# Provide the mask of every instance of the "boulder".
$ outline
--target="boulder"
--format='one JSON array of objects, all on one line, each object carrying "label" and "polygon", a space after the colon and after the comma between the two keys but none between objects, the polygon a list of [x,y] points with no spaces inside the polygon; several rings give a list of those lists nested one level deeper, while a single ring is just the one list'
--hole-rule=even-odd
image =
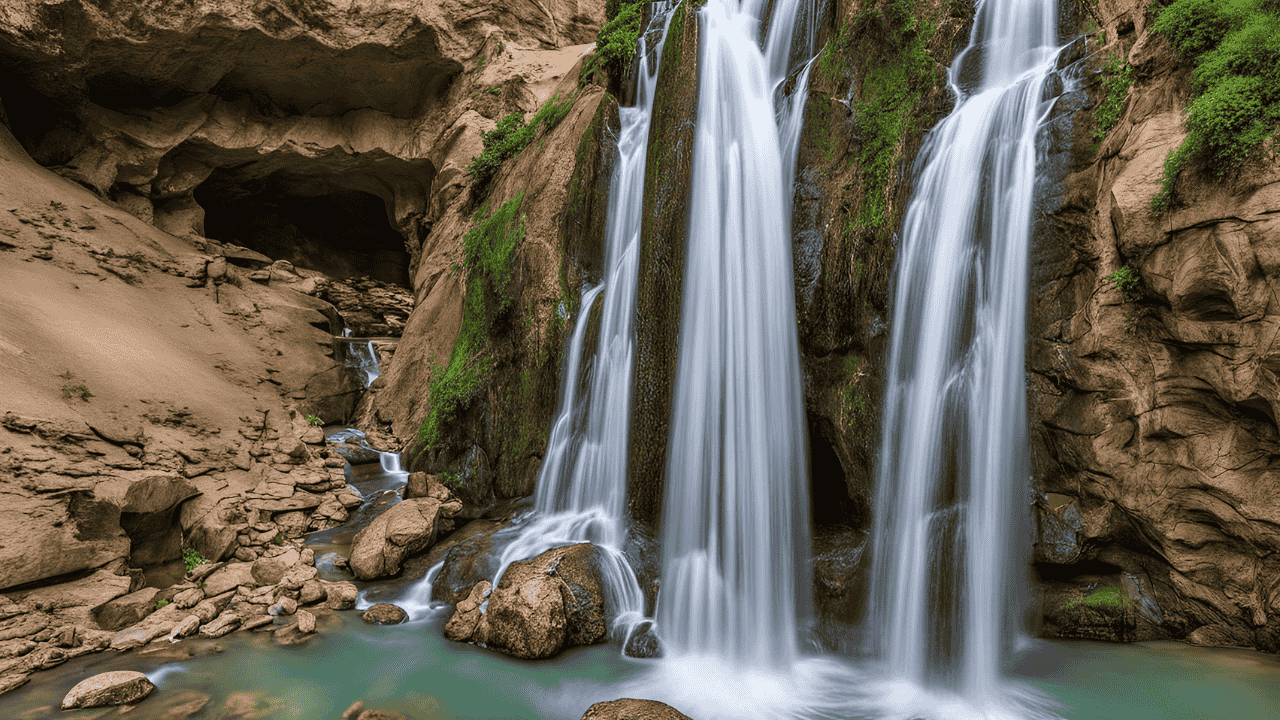
[{"label": "boulder", "polygon": [[358,596],[358,591],[355,585],[349,582],[333,582],[321,581],[326,593],[327,607],[336,610],[344,610],[353,608]]},{"label": "boulder", "polygon": [[478,625],[482,615],[480,606],[491,593],[491,584],[487,581],[481,581],[474,586],[468,596],[457,604],[454,613],[446,624],[444,634],[447,639],[454,641],[463,642],[471,639]]},{"label": "boulder", "polygon": [[300,561],[300,551],[296,548],[290,548],[283,551],[275,551],[269,550],[265,556],[252,563],[251,575],[257,585],[273,585],[279,583],[287,571]]},{"label": "boulder", "polygon": [[135,703],[147,697],[156,688],[142,673],[134,671],[113,671],[93,676],[82,681],[73,687],[62,700],[61,706],[63,710],[130,704]]},{"label": "boulder", "polygon": [[589,708],[583,716],[581,720],[692,720],[672,707],[661,702],[651,700],[623,698],[613,701],[596,703]]},{"label": "boulder", "polygon": [[405,557],[426,550],[435,542],[438,518],[452,516],[461,510],[461,503],[456,500],[444,503],[434,497],[406,500],[393,506],[380,514],[354,538],[349,562],[353,573],[360,579],[371,579],[393,575],[399,572]]},{"label": "boulder", "polygon": [[254,563],[232,562],[211,574],[205,582],[204,592],[209,596],[220,595],[237,587],[243,585],[252,587],[258,585],[252,575]]},{"label": "boulder", "polygon": [[487,615],[488,631],[487,644],[517,657],[532,658],[550,657],[566,646],[602,642],[607,636],[603,587],[599,572],[600,550],[589,542],[552,549],[530,560],[511,563],[489,598]]},{"label": "boulder", "polygon": [[369,623],[383,625],[391,625],[403,623],[407,618],[406,612],[397,606],[387,603],[377,603],[360,614],[361,619]]},{"label": "boulder", "polygon": [[199,628],[202,621],[201,617],[196,615],[189,615],[188,617],[175,626],[168,636],[171,641],[189,636],[196,632]]},{"label": "boulder", "polygon": [[305,610],[298,610],[296,615],[297,619],[298,632],[305,634],[310,634],[315,632],[317,627],[317,621],[315,616],[311,613]]},{"label": "boulder", "polygon": [[200,634],[205,637],[214,638],[220,637],[234,631],[241,623],[241,618],[233,612],[225,611],[212,621],[200,628]]}]

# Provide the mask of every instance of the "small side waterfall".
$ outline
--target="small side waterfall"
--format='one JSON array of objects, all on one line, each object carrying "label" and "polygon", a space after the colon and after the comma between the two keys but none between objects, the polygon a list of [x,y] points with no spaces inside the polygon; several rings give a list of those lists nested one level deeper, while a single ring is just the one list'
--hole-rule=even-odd
[{"label": "small side waterfall", "polygon": [[897,270],[880,465],[878,469],[871,630],[875,654],[883,660],[888,675],[917,687],[937,687],[960,694],[968,704],[998,711],[1001,665],[1019,630],[1022,580],[1018,518],[1028,515],[1023,495],[1029,474],[1024,356],[1029,242],[1037,156],[1036,133],[1054,103],[1048,94],[1059,51],[1054,0],[983,0],[968,45],[953,64],[949,80],[959,102],[952,114],[932,130],[918,158],[916,189],[905,219]]},{"label": "small side waterfall", "polygon": [[[634,321],[643,191],[650,121],[666,26],[676,2],[653,2],[649,26],[640,38],[636,61],[640,65],[635,106],[619,108],[618,159],[611,182],[605,244],[605,275],[601,283],[585,290],[566,354],[559,405],[536,484],[534,509],[502,553],[494,586],[512,562],[530,558],[552,548],[588,541],[603,550],[606,611],[618,636],[626,633],[642,618],[643,598],[638,581],[621,551],[625,540],[625,480],[635,332]],[[599,335],[594,349],[587,346],[588,329],[598,302]],[[414,595],[429,594],[434,569]]]},{"label": "small side waterfall", "polygon": [[[809,543],[806,446],[792,272],[790,198],[808,68],[799,72],[791,100],[780,91],[793,65],[793,37],[811,32],[812,3],[801,0],[776,0],[769,18],[769,3],[755,0],[711,0],[700,11],[698,118],[692,174],[690,227],[669,441],[662,526],[663,574],[657,622],[666,652],[674,656],[712,656],[724,664],[756,668],[789,668],[797,659],[798,614],[804,609],[809,589],[805,570]],[[812,53],[811,33],[797,49],[804,60]]]}]

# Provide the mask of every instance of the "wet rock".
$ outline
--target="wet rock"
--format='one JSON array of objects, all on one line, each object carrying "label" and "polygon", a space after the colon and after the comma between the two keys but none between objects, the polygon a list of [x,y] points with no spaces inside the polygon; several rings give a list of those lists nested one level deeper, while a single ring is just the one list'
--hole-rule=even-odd
[{"label": "wet rock", "polygon": [[552,656],[568,645],[592,644],[606,639],[606,626],[602,585],[599,575],[599,549],[588,543],[552,549],[530,560],[511,563],[489,599],[486,617],[488,626],[487,644],[514,656],[533,659]]},{"label": "wet rock", "polygon": [[282,598],[268,609],[268,614],[272,616],[277,616],[292,615],[297,611],[298,605],[297,601],[287,596]]},{"label": "wet rock", "polygon": [[327,595],[324,585],[318,579],[313,579],[305,582],[300,589],[299,602],[303,605],[309,605],[326,599]]},{"label": "wet rock", "polygon": [[357,701],[350,706],[342,715],[342,720],[413,720],[407,716],[383,710],[379,710],[365,709],[363,701]]},{"label": "wet rock", "polygon": [[112,671],[90,677],[75,685],[62,700],[61,706],[63,710],[130,704],[135,703],[147,697],[156,688],[142,673],[133,671]]},{"label": "wet rock", "polygon": [[353,607],[359,594],[355,585],[349,582],[322,582],[326,593],[327,607],[336,610],[345,610]]},{"label": "wet rock", "polygon": [[94,609],[93,618],[102,629],[115,631],[134,625],[156,610],[154,597],[160,592],[158,588],[143,588],[143,589],[112,600]]},{"label": "wet rock", "polygon": [[195,615],[191,615],[181,622],[170,632],[168,637],[172,640],[186,637],[195,633],[199,628],[202,621],[201,617]]},{"label": "wet rock", "polygon": [[500,559],[505,543],[501,542],[504,534],[496,534],[506,524],[488,520],[474,520],[453,533],[427,556],[427,561],[430,565],[442,548],[447,548],[439,560],[443,565],[432,585],[432,600],[454,604],[460,602],[478,582],[492,578],[500,568]]},{"label": "wet rock", "polygon": [[311,613],[305,610],[298,610],[296,615],[297,619],[297,624],[299,632],[306,634],[310,634],[315,632],[317,627],[317,621],[315,616]]},{"label": "wet rock", "polygon": [[356,535],[353,541],[350,560],[351,570],[359,579],[371,579],[397,574],[405,557],[423,551],[435,542],[439,518],[452,516],[462,509],[459,501],[443,503],[435,498],[429,497],[404,501],[387,509]]},{"label": "wet rock", "polygon": [[229,611],[225,611],[212,621],[200,628],[200,634],[205,637],[214,638],[220,637],[234,631],[242,622],[240,617],[234,613]]},{"label": "wet rock", "polygon": [[287,550],[268,551],[265,556],[255,561],[252,565],[251,575],[257,585],[273,585],[279,583],[287,571],[300,561],[300,552],[294,547]]},{"label": "wet rock", "polygon": [[234,562],[228,564],[210,575],[206,581],[204,590],[209,596],[220,595],[225,592],[232,590],[241,585],[254,586],[258,584],[254,579],[252,573],[253,563]]},{"label": "wet rock", "polygon": [[625,698],[613,701],[597,703],[591,706],[583,716],[581,720],[691,720],[685,715],[663,703],[651,700]]},{"label": "wet rock", "polygon": [[474,633],[482,615],[480,608],[481,603],[491,594],[491,584],[487,581],[481,581],[474,586],[468,596],[457,604],[454,613],[446,624],[444,634],[447,639],[459,642],[464,642],[470,639]]},{"label": "wet rock", "polygon": [[391,625],[403,623],[407,618],[405,611],[397,606],[387,603],[377,603],[361,613],[361,619],[369,623],[383,625]]},{"label": "wet rock", "polygon": [[662,653],[660,640],[653,630],[653,623],[649,621],[644,621],[633,630],[625,642],[623,654],[629,657],[638,658],[653,658],[660,657]]}]

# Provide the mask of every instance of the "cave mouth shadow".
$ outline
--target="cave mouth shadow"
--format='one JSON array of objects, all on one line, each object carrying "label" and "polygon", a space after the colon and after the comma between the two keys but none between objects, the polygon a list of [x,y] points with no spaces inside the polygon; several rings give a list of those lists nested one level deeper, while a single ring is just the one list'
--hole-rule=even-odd
[{"label": "cave mouth shadow", "polygon": [[196,200],[205,210],[205,236],[254,250],[277,260],[287,260],[296,267],[317,271],[339,280],[363,276],[408,287],[410,255],[405,246],[405,238],[391,226],[385,201],[373,194],[340,186],[325,178],[290,176],[279,172],[260,179],[243,180],[234,170],[217,170],[193,192]]}]

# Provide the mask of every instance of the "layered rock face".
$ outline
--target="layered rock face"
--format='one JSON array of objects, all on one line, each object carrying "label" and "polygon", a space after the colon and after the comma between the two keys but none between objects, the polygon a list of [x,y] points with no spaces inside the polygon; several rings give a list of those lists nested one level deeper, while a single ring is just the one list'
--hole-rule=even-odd
[{"label": "layered rock face", "polygon": [[[463,0],[444,3],[302,1],[167,3],[146,1],[106,4],[77,0],[21,0],[0,10],[0,63],[9,78],[0,88],[14,133],[37,161],[117,201],[131,212],[172,233],[229,239],[332,276],[366,275],[408,284],[409,265],[447,200],[463,188],[463,168],[480,150],[480,136],[503,111],[535,109],[539,101],[518,71],[493,61],[521,49],[555,48],[591,42],[603,19],[602,3],[568,0],[509,5]],[[324,261],[338,250],[343,259]]]},{"label": "layered rock face", "polygon": [[[1280,521],[1277,410],[1280,363],[1273,340],[1280,322],[1275,298],[1280,258],[1280,165],[1264,152],[1221,181],[1195,165],[1178,176],[1174,208],[1153,215],[1149,203],[1159,188],[1164,160],[1185,138],[1182,112],[1189,98],[1189,72],[1160,37],[1151,33],[1144,2],[1105,0],[1098,6],[1108,41],[1100,56],[1127,55],[1135,76],[1119,121],[1094,153],[1088,152],[1089,113],[1077,113],[1076,159],[1059,204],[1050,216],[1035,270],[1029,362],[1034,390],[1033,462],[1040,498],[1037,507],[1041,530],[1036,557],[1053,593],[1073,583],[1110,583],[1123,591],[1133,637],[1174,636],[1205,644],[1280,649]],[[1139,282],[1125,293],[1114,274],[1125,267]]]}]

